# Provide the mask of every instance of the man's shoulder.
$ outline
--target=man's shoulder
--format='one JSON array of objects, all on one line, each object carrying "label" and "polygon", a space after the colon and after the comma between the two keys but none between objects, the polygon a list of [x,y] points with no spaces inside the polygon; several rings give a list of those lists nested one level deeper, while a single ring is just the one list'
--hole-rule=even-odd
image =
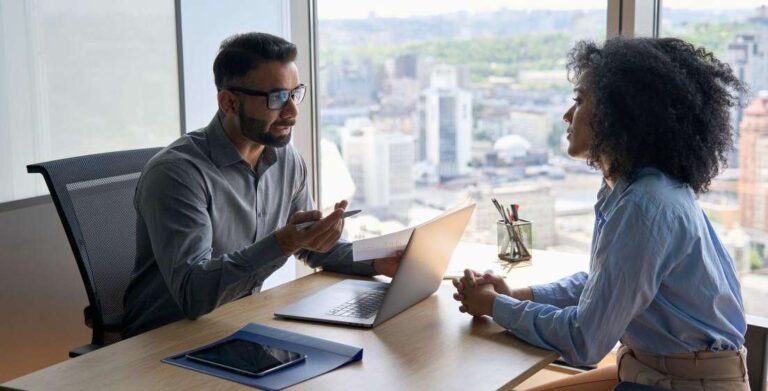
[{"label": "man's shoulder", "polygon": [[204,165],[210,164],[210,160],[201,146],[205,145],[205,133],[198,131],[185,134],[164,148],[151,158],[143,168],[137,187],[138,191],[148,186],[163,187],[171,186],[175,183],[183,183],[190,187],[198,187],[204,185],[203,170]]},{"label": "man's shoulder", "polygon": [[206,163],[210,160],[204,150],[205,134],[199,130],[185,134],[164,148],[151,158],[145,166],[143,172],[155,171],[159,168],[184,167],[188,168],[198,166]]}]

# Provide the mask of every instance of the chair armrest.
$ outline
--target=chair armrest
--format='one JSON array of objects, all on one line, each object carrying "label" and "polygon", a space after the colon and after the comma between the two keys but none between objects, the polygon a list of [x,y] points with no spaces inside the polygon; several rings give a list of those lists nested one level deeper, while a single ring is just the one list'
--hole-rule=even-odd
[{"label": "chair armrest", "polygon": [[76,348],[72,350],[68,353],[70,358],[74,358],[91,352],[101,348],[105,345],[88,344]]}]

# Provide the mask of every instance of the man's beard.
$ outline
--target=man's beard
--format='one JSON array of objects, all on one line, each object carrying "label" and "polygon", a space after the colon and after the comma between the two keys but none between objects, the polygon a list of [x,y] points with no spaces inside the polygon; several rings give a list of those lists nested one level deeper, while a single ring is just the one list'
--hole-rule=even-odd
[{"label": "man's beard", "polygon": [[[241,133],[243,136],[256,143],[277,148],[283,147],[289,143],[291,139],[292,131],[283,136],[276,136],[269,131],[266,121],[254,118],[247,117],[244,112],[242,106],[238,113]],[[274,123],[275,126],[287,126],[291,127],[295,125],[295,120],[282,120]]]}]

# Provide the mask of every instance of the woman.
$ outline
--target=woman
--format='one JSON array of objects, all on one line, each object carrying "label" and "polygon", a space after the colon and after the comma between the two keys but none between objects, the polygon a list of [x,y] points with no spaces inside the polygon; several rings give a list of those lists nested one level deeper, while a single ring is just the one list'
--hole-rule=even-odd
[{"label": "woman", "polygon": [[589,273],[578,273],[550,284],[511,290],[501,278],[468,270],[460,281],[454,281],[461,310],[475,316],[491,315],[496,322],[531,344],[556,351],[571,364],[591,364],[599,361],[621,340],[616,364],[543,386],[539,389],[576,390],[612,389],[620,380],[674,389],[697,390],[748,390],[743,343],[746,326],[742,299],[734,265],[695,198],[705,191],[724,163],[732,144],[729,111],[742,87],[728,66],[703,49],[677,39],[609,39],[602,47],[582,41],[570,52],[568,68],[576,84],[574,104],[565,114],[569,156],[585,160],[605,176],[595,207],[596,216]]}]

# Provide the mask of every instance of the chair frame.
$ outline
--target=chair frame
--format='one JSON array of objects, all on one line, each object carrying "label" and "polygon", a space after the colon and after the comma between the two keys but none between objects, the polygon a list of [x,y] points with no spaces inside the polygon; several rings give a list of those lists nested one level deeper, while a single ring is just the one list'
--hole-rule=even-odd
[{"label": "chair frame", "polygon": [[[118,157],[122,154],[147,153],[153,155],[163,148],[147,148],[142,149],[95,154],[27,165],[27,172],[41,174],[45,181],[59,217],[61,221],[81,276],[88,300],[89,305],[84,308],[84,316],[85,324],[92,329],[92,336],[91,343],[74,349],[69,352],[69,357],[76,357],[102,347],[119,339],[107,339],[108,333],[118,334],[121,330],[122,326],[112,327],[104,324],[104,319],[94,286],[91,281],[91,276],[82,255],[80,243],[85,247],[82,233],[71,200],[68,195],[62,198],[60,192],[65,190],[56,186],[47,168],[50,164],[77,160],[87,157],[111,156]],[[73,223],[79,228],[73,230]]]}]

